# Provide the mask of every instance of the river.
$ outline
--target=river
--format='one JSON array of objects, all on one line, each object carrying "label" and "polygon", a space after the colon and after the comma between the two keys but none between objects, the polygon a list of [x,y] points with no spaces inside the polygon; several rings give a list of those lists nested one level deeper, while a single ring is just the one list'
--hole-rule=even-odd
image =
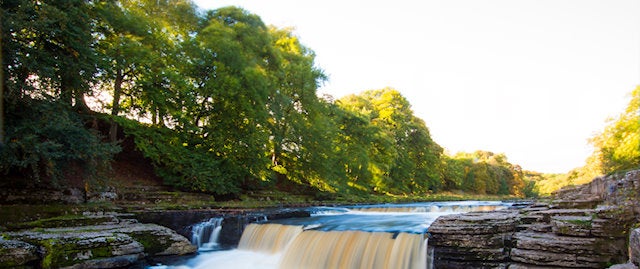
[{"label": "river", "polygon": [[462,201],[458,202],[434,202],[403,204],[385,204],[344,207],[316,207],[308,208],[312,217],[286,219],[248,224],[236,249],[219,249],[215,241],[220,230],[220,221],[213,219],[195,226],[192,241],[200,247],[198,256],[174,265],[157,265],[149,268],[156,269],[207,269],[222,268],[245,269],[354,268],[391,268],[422,269],[430,267],[427,235],[429,226],[440,216],[476,211],[486,211],[502,209],[512,204],[501,202],[478,201]]}]

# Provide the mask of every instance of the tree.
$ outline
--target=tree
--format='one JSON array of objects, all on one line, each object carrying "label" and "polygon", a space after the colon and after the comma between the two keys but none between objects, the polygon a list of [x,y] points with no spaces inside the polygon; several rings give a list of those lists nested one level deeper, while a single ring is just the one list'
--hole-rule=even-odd
[{"label": "tree", "polygon": [[339,101],[344,109],[357,113],[368,119],[378,130],[375,134],[371,148],[372,170],[374,185],[384,191],[396,193],[420,193],[441,188],[443,184],[440,171],[442,148],[433,142],[424,122],[420,119],[414,116],[409,103],[398,91],[390,88],[378,90],[366,91],[357,96],[347,96]]},{"label": "tree", "polygon": [[610,173],[616,171],[638,168],[640,165],[640,85],[631,92],[631,99],[625,110],[616,119],[611,119],[609,124],[606,126],[604,131],[594,137],[589,141],[595,146],[594,157],[591,166],[601,166],[600,171],[604,173]]},{"label": "tree", "polygon": [[[0,23],[0,152],[4,146],[5,136],[5,123],[4,114],[5,116],[4,107],[4,94],[5,90],[4,84],[5,86],[4,75],[4,67],[3,56],[4,54],[3,49],[4,45],[2,31],[3,27],[3,23]],[[5,13],[4,15],[4,8],[0,15],[0,21],[4,21]]]},{"label": "tree", "polygon": [[61,1],[37,1],[16,0],[2,2],[3,14],[3,66],[6,75],[4,79],[6,97],[13,101],[26,95],[33,96],[54,96],[68,105],[84,111],[88,110],[83,96],[89,91],[89,84],[96,72],[96,54],[93,48],[94,42],[92,31],[91,7],[88,2],[81,0]]},{"label": "tree", "polygon": [[[123,94],[133,96],[133,87],[136,87],[136,79],[140,79],[145,73],[144,67],[149,65],[152,60],[153,49],[148,45],[152,29],[148,17],[131,7],[130,3],[98,2],[95,9],[102,19],[98,26],[99,38],[98,47],[102,60],[102,68],[99,79],[104,90],[112,92],[111,114],[114,118],[120,114],[121,98]],[[116,141],[118,126],[112,118],[109,133],[109,137],[112,142]]]},{"label": "tree", "polygon": [[324,156],[330,155],[326,152],[331,150],[331,139],[327,135],[331,128],[325,120],[324,106],[315,94],[319,84],[326,78],[322,71],[314,66],[315,53],[302,45],[290,29],[281,29],[271,28],[270,33],[273,38],[272,44],[278,56],[277,63],[277,70],[273,70],[272,77],[274,87],[269,95],[267,105],[269,116],[267,126],[270,132],[270,146],[271,166],[280,179],[286,175],[291,180],[298,182],[319,185],[320,178],[325,179],[329,170],[324,166],[328,160]]}]

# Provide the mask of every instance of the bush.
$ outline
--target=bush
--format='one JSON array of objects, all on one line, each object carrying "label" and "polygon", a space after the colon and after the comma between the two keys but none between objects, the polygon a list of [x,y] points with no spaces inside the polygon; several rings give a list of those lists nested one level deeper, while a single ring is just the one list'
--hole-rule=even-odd
[{"label": "bush", "polygon": [[218,195],[237,194],[241,191],[240,186],[243,175],[242,171],[233,170],[235,166],[228,164],[226,159],[215,155],[209,146],[189,137],[180,137],[186,134],[161,126],[148,126],[132,120],[118,117],[114,119],[123,127],[126,134],[133,137],[137,148],[144,156],[152,161],[157,175],[163,178],[165,184],[185,190],[212,193]]},{"label": "bush", "polygon": [[73,165],[79,165],[83,173],[83,179],[94,179],[98,172],[109,168],[111,159],[120,149],[117,145],[102,142],[98,134],[94,131],[85,128],[81,116],[69,107],[54,101],[29,99],[25,98],[8,107],[6,113],[6,140],[5,147],[0,150],[0,171],[6,174],[16,174],[28,184],[36,184],[43,183],[45,179],[55,187]]}]

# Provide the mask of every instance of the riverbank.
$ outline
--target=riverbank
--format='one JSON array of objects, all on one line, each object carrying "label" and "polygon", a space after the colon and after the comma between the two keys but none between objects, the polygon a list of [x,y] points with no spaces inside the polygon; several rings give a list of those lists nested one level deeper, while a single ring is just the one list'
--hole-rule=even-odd
[{"label": "riverbank", "polygon": [[[0,190],[0,231],[14,229],[21,226],[34,226],[33,221],[52,218],[71,219],[86,212],[111,212],[126,213],[152,211],[179,210],[217,210],[221,212],[252,211],[271,208],[296,208],[314,206],[333,206],[346,205],[443,201],[460,201],[471,200],[486,201],[519,200],[519,197],[482,195],[449,192],[416,196],[371,195],[367,196],[343,196],[332,199],[326,199],[318,200],[313,197],[304,195],[293,195],[278,191],[269,191],[251,192],[236,199],[225,201],[217,201],[211,196],[199,193],[182,192],[158,185],[135,185],[137,186],[111,187],[107,191],[86,195],[82,190],[73,188],[60,190],[16,190],[6,189]],[[84,197],[90,197],[86,201]]]},{"label": "riverbank", "polygon": [[[112,194],[92,195],[96,197],[114,197],[79,204],[80,198],[69,194],[65,203],[33,204],[17,204],[0,206],[1,221],[0,228],[0,267],[26,266],[26,268],[56,268],[62,266],[74,266],[78,268],[112,268],[150,262],[168,257],[193,254],[195,250],[189,241],[192,225],[213,218],[220,218],[223,222],[220,243],[232,246],[238,242],[245,226],[250,223],[285,218],[309,216],[307,211],[295,209],[313,206],[322,206],[414,202],[421,200],[462,200],[473,198],[499,201],[501,197],[446,195],[419,197],[380,197],[370,200],[333,200],[317,201],[292,197],[285,198],[281,192],[256,193],[241,200],[221,202],[206,200],[206,196],[165,190],[155,187],[145,187],[144,195],[133,195],[129,192],[119,193],[113,188],[109,190]],[[47,198],[58,198],[53,194]],[[79,192],[66,191],[71,194]]]},{"label": "riverbank", "polygon": [[[226,201],[218,201],[208,194],[184,192],[163,186],[156,181],[127,179],[96,191],[78,188],[50,189],[18,189],[4,188],[0,190],[0,233],[3,237],[0,249],[0,267],[21,266],[40,268],[53,268],[64,265],[84,266],[84,268],[129,266],[138,262],[176,255],[188,255],[196,250],[189,247],[190,225],[215,217],[223,218],[225,230],[221,241],[233,246],[240,238],[244,225],[266,218],[271,219],[299,216],[301,211],[287,210],[312,206],[327,206],[438,201],[487,200],[511,200],[515,197],[501,196],[471,195],[462,193],[444,193],[415,196],[382,195],[350,196],[345,195],[321,197],[275,191],[254,191]],[[165,238],[160,241],[148,241],[148,237]],[[179,245],[179,251],[171,250],[171,245]],[[125,231],[137,230],[137,236]]]}]

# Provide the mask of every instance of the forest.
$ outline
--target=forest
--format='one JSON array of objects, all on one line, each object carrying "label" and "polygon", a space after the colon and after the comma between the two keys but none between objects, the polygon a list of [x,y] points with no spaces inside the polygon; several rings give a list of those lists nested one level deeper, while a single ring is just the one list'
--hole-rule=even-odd
[{"label": "forest", "polygon": [[318,94],[317,90],[327,78],[324,71],[314,63],[314,51],[301,43],[292,29],[266,26],[259,16],[237,7],[203,10],[186,0],[146,0],[114,1],[54,0],[47,1],[5,0],[1,3],[2,65],[0,95],[0,173],[23,186],[63,186],[71,175],[80,175],[85,184],[107,182],[114,156],[121,151],[124,137],[131,138],[165,184],[181,190],[209,193],[217,197],[234,197],[245,191],[276,188],[294,193],[312,193],[318,197],[342,195],[421,195],[445,191],[518,196],[535,196],[545,184],[579,183],[574,179],[636,168],[640,165],[640,89],[633,90],[629,107],[602,132],[592,139],[595,150],[585,166],[566,175],[550,176],[524,170],[518,165],[509,163],[505,155],[486,151],[448,155],[431,137],[426,123],[414,115],[410,104],[400,91],[392,88],[375,89],[339,98]]}]

